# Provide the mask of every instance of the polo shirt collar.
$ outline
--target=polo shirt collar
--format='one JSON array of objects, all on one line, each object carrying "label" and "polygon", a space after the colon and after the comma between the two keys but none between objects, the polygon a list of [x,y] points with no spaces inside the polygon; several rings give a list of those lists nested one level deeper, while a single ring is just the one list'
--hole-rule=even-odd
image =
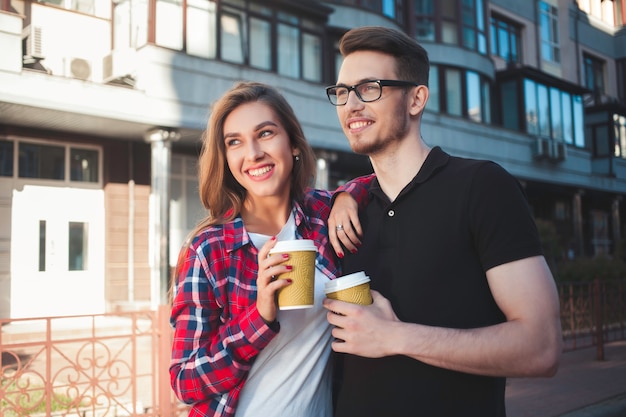
[{"label": "polo shirt collar", "polygon": [[[434,146],[427,156],[423,164],[416,175],[403,189],[397,197],[401,196],[418,185],[427,181],[431,177],[440,169],[448,163],[450,156],[438,146]],[[370,193],[382,198],[384,196],[387,201],[388,199],[380,187],[377,177],[375,177],[370,186]]]}]

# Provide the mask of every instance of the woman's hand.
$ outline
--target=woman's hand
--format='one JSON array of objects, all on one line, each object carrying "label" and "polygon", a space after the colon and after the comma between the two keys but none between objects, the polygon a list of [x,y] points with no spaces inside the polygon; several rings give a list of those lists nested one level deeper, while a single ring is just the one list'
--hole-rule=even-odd
[{"label": "woman's hand", "polygon": [[353,253],[356,252],[358,247],[361,243],[360,238],[362,235],[362,231],[358,215],[358,206],[356,201],[348,192],[341,192],[335,198],[328,221],[329,237],[331,243],[338,257],[342,258],[344,256],[342,245],[343,244],[347,250]]},{"label": "woman's hand", "polygon": [[275,277],[280,274],[291,271],[292,265],[278,265],[289,258],[289,254],[275,254],[269,255],[269,251],[274,247],[277,241],[274,236],[259,249],[258,260],[257,291],[257,308],[261,316],[268,324],[273,322],[276,318],[277,312],[276,292],[280,289],[285,287],[291,284],[291,280],[281,279],[276,280]]}]

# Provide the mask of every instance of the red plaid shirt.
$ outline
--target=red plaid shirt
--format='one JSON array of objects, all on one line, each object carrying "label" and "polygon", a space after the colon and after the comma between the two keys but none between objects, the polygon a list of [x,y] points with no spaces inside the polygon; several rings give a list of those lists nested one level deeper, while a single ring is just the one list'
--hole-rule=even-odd
[{"label": "red plaid shirt", "polygon": [[[274,329],[268,326],[261,317],[256,306],[257,248],[252,244],[240,216],[228,223],[210,227],[200,232],[185,250],[184,261],[177,280],[170,321],[175,330],[170,368],[171,386],[179,399],[188,404],[194,404],[188,416],[234,416],[240,392],[255,358],[279,331],[279,326]],[[324,274],[333,279],[340,274],[338,261],[328,238],[327,221],[330,212],[331,192],[310,189],[300,205],[296,201],[293,208],[298,238],[314,240],[318,249],[317,264]],[[367,198],[367,186],[372,177],[363,178],[347,184],[342,190],[350,192],[357,201],[364,202]]]}]

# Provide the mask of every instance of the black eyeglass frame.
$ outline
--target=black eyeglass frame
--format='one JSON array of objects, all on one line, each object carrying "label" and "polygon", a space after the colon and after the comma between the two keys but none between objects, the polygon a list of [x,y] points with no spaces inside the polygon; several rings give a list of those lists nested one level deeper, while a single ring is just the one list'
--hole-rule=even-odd
[{"label": "black eyeglass frame", "polygon": [[[359,100],[366,103],[374,102],[378,100],[382,97],[382,87],[415,87],[421,85],[410,81],[394,80],[380,79],[378,80],[366,80],[351,86],[343,85],[341,84],[329,86],[325,88],[328,99],[335,106],[342,106],[347,103],[350,91],[353,91]],[[370,100],[366,100],[362,98],[357,88],[364,84],[368,84],[369,83],[376,83],[380,86],[379,95],[377,98]],[[333,95],[337,98],[337,94],[331,94],[330,91],[339,88],[347,88],[346,101],[343,103],[339,104],[333,101],[331,97]]]}]

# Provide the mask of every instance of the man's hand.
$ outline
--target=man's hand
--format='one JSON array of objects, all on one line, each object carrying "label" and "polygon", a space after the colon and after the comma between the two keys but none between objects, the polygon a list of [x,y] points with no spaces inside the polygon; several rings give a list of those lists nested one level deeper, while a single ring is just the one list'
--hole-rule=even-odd
[{"label": "man's hand", "polygon": [[332,330],[332,334],[337,340],[332,343],[332,349],[337,352],[348,353],[371,358],[383,357],[394,354],[392,350],[393,344],[388,332],[397,324],[401,323],[395,314],[389,301],[376,291],[372,290],[373,305],[364,306],[326,298],[323,303],[324,307],[329,310],[327,314],[327,321],[336,327]]}]

